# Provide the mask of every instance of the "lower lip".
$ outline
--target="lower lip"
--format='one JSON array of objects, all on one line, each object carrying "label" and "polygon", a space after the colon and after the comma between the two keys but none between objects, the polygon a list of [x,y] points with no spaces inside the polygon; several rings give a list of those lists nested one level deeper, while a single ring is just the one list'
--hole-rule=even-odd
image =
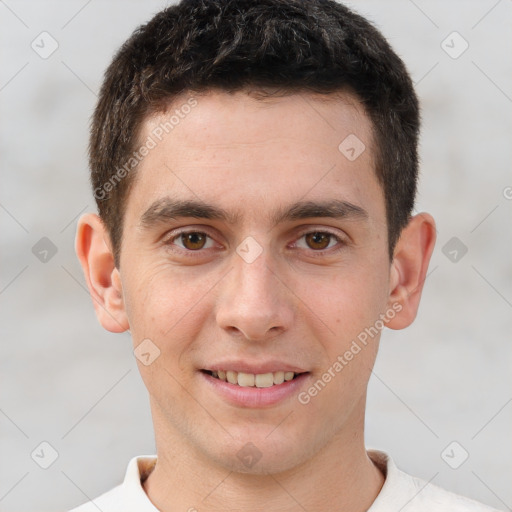
[{"label": "lower lip", "polygon": [[271,386],[266,388],[246,387],[236,385],[223,381],[204,372],[200,371],[201,376],[210,387],[218,394],[231,404],[241,407],[256,408],[271,406],[283,401],[291,396],[296,396],[310,374],[304,373],[290,381],[286,381],[281,384]]}]

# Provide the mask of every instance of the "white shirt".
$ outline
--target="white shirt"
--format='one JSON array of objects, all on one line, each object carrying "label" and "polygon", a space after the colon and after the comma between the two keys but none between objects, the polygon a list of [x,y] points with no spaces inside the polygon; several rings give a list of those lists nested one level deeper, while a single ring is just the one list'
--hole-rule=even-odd
[{"label": "white shirt", "polygon": [[[497,512],[497,510],[465,497],[452,493],[418,478],[409,475],[398,469],[391,458],[383,452],[375,450],[369,450],[368,455],[385,475],[385,482],[379,494],[367,512]],[[155,455],[134,457],[130,460],[123,483],[93,500],[74,509],[69,512],[132,512],[160,512],[149,499],[141,484],[153,469],[157,459]]]}]

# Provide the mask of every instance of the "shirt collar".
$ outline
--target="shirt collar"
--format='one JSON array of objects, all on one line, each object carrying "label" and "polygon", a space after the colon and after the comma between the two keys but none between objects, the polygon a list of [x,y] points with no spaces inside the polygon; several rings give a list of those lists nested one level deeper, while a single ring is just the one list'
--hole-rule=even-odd
[{"label": "shirt collar", "polygon": [[154,468],[157,460],[157,455],[143,455],[132,458],[129,462],[124,479],[122,484],[123,494],[127,499],[133,509],[142,512],[159,512],[158,510],[149,499],[142,486],[142,484]]},{"label": "shirt collar", "polygon": [[[384,452],[377,450],[368,450],[368,456],[385,476],[385,481],[381,490],[368,512],[378,512],[382,510],[394,510],[394,506],[403,505],[405,503],[399,503],[400,499],[408,495],[410,490],[407,475],[398,469],[391,458]],[[140,512],[160,512],[149,499],[143,488],[142,484],[154,468],[157,461],[157,455],[143,455],[132,458],[129,463],[122,486],[124,495],[132,507]]]}]

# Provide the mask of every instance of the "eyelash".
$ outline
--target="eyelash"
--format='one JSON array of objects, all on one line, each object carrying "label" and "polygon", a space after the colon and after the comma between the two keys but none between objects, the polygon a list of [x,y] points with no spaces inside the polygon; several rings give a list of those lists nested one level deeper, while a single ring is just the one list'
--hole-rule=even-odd
[{"label": "eyelash", "polygon": [[[336,240],[338,244],[338,247],[320,250],[311,249],[307,252],[311,252],[315,257],[325,256],[327,252],[330,255],[336,254],[343,249],[347,245],[347,241],[336,234],[324,229],[309,229],[299,233],[297,240],[298,241],[306,235],[314,233],[319,233],[328,235]],[[183,235],[195,233],[203,234],[213,240],[213,238],[206,231],[202,231],[195,229],[197,230],[184,230],[173,233],[165,240],[164,244],[170,248],[174,245],[174,241]],[[178,246],[179,250],[172,248],[173,252],[185,253],[189,256],[195,257],[196,255],[199,256],[203,253],[205,249],[191,250],[182,248]]]}]

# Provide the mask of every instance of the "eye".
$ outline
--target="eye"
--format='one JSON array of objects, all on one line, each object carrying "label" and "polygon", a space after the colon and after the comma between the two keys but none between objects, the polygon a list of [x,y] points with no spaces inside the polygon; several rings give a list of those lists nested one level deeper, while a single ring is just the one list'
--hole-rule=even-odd
[{"label": "eye", "polygon": [[[201,249],[209,248],[213,246],[213,241],[207,233],[196,231],[190,231],[186,232],[183,232],[176,234],[167,240],[166,244],[175,245],[189,251],[197,251]],[[210,239],[210,244],[208,247],[208,239]],[[181,242],[181,246],[178,242]]]},{"label": "eye", "polygon": [[[298,240],[299,240],[296,245],[301,248],[312,249],[317,252],[327,250],[333,247],[337,244],[341,244],[343,247],[343,240],[335,234],[329,232],[323,231],[311,231],[302,234]],[[305,246],[298,243],[302,240],[304,240]]]},{"label": "eye", "polygon": [[[299,248],[304,249],[310,249],[317,253],[322,253],[338,245],[339,247],[331,252],[335,252],[343,248],[345,244],[344,240],[339,236],[327,231],[314,230],[302,233],[297,240],[294,245]],[[216,245],[214,241],[206,232],[189,230],[175,233],[168,237],[164,244],[172,248],[176,246],[187,252],[199,252],[203,249],[213,248]]]}]

